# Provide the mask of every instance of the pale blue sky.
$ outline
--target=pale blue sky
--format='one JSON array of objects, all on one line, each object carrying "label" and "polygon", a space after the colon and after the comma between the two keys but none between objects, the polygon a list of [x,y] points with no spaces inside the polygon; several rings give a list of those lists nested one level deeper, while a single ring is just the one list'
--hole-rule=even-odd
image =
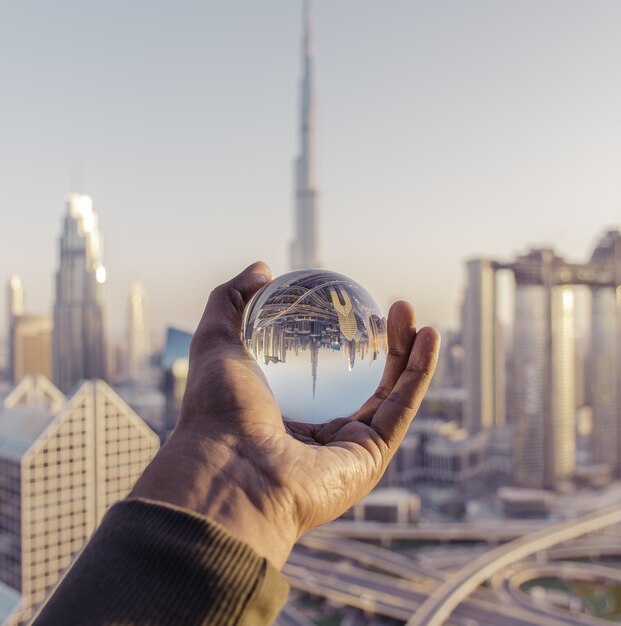
[{"label": "pale blue sky", "polygon": [[[552,244],[570,258],[583,258],[603,229],[621,223],[621,4],[616,0],[465,0],[420,2],[412,0],[314,0],[318,116],[318,164],[324,265],[352,276],[369,288],[383,306],[398,296],[415,302],[422,322],[455,324],[461,295],[463,258],[474,255],[510,256],[536,243]],[[58,234],[73,161],[86,164],[85,192],[92,194],[104,235],[111,326],[122,329],[130,280],[142,280],[148,291],[156,330],[169,321],[193,328],[211,288],[257,257],[268,261],[276,274],[285,271],[292,230],[292,164],[296,146],[301,13],[298,0],[157,1],[111,0],[0,1],[0,280],[21,273],[30,310],[43,312],[51,309]]]}]

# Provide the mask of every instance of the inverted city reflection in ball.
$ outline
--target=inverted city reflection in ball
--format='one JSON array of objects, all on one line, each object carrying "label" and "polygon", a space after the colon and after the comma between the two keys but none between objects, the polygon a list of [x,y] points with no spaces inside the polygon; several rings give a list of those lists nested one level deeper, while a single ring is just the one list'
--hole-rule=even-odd
[{"label": "inverted city reflection in ball", "polygon": [[306,269],[291,272],[279,277],[258,292],[246,307],[242,329],[244,343],[261,366],[284,417],[298,421],[322,423],[337,417],[348,416],[358,409],[375,390],[381,377],[387,354],[386,321],[373,297],[360,285],[346,276],[328,270]]}]

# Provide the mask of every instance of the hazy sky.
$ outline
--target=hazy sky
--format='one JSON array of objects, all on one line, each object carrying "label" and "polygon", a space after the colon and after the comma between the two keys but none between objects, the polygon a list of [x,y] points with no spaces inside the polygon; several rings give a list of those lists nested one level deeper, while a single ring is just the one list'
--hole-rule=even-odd
[{"label": "hazy sky", "polygon": [[[456,324],[463,283],[463,259],[472,255],[509,257],[535,244],[550,244],[570,258],[583,258],[604,229],[621,223],[621,3],[616,0],[453,0],[315,0],[316,93],[318,109],[318,164],[324,265],[349,275],[366,285],[384,307],[397,296],[415,302],[421,322]],[[92,195],[104,235],[104,260],[109,272],[108,309],[112,328],[122,329],[130,280],[142,280],[150,296],[152,324],[157,331],[169,322],[193,329],[211,288],[257,258],[266,260],[277,274],[285,271],[292,230],[292,171],[297,139],[301,4],[298,0],[159,1],[91,0],[45,2],[0,0],[0,277],[4,283],[12,272],[22,274],[29,310],[40,313],[51,309],[58,237],[73,161],[86,164],[84,191]]]}]

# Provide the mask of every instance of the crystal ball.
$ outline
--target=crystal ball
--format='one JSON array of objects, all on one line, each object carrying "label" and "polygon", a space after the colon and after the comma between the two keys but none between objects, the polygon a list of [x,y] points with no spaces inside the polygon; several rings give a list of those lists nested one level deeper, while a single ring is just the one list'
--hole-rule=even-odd
[{"label": "crystal ball", "polygon": [[285,418],[308,423],[324,423],[334,418],[352,415],[374,393],[381,378],[388,350],[387,343],[386,320],[374,299],[360,284],[341,274],[329,270],[303,269],[290,272],[277,278],[256,293],[245,309],[242,327],[242,340],[260,366]]}]

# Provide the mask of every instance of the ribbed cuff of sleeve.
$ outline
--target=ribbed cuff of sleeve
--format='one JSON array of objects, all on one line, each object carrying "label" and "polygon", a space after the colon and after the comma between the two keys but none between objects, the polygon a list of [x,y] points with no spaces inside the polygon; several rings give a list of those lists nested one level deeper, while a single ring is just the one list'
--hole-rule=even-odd
[{"label": "ribbed cuff of sleeve", "polygon": [[97,625],[124,624],[158,626],[171,624],[189,626],[219,625],[228,626],[256,626],[272,624],[287,597],[288,584],[282,575],[265,559],[256,554],[249,546],[233,537],[220,525],[202,516],[176,506],[140,499],[119,502],[109,510],[95,534],[35,622],[36,626],[65,623]]}]

